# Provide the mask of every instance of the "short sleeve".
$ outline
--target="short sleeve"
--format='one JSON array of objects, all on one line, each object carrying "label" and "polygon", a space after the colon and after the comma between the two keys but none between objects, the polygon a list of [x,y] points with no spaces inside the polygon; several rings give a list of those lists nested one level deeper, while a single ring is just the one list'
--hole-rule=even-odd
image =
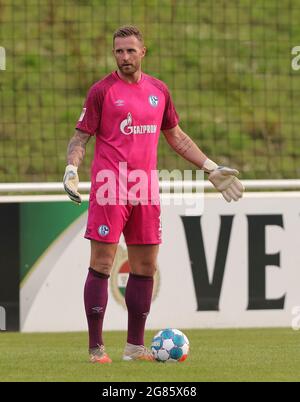
[{"label": "short sleeve", "polygon": [[173,128],[177,125],[179,121],[179,117],[177,113],[170,94],[168,88],[166,88],[165,91],[165,95],[166,99],[165,102],[165,107],[162,124],[161,126],[161,130],[167,130]]},{"label": "short sleeve", "polygon": [[83,108],[82,112],[77,123],[76,128],[93,136],[97,131],[100,125],[102,109],[102,106],[99,97],[98,91],[95,85],[90,88],[90,89],[87,95]]}]

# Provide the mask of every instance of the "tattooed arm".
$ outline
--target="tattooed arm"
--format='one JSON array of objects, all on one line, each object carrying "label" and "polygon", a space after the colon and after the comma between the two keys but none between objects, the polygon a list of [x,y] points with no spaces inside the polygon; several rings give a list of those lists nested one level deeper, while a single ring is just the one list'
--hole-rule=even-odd
[{"label": "tattooed arm", "polygon": [[231,202],[232,200],[237,201],[243,196],[244,188],[242,184],[236,176],[240,173],[235,169],[219,166],[205,155],[191,138],[177,125],[177,126],[169,130],[164,130],[163,132],[166,139],[170,146],[181,156],[209,174],[208,178],[218,191],[220,191],[227,202]]},{"label": "tattooed arm", "polygon": [[86,150],[86,146],[91,137],[90,135],[81,131],[77,129],[74,135],[71,139],[68,146],[67,155],[67,159],[68,165],[72,165],[78,167],[79,167],[83,160],[85,155]]},{"label": "tattooed arm", "polygon": [[81,202],[81,197],[79,191],[78,193],[79,177],[77,171],[84,158],[86,149],[86,145],[91,137],[90,135],[81,131],[77,129],[74,135],[70,141],[68,146],[67,155],[67,165],[63,181],[65,191],[66,191],[70,199],[79,205]]}]

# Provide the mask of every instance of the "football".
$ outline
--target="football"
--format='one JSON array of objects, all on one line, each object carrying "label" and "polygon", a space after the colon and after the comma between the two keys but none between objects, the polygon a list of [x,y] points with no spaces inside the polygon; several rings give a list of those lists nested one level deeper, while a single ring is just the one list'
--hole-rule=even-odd
[{"label": "football", "polygon": [[151,348],[153,355],[158,362],[183,362],[187,358],[189,351],[189,341],[185,334],[179,330],[175,329],[168,328],[158,332],[154,337],[152,341]]}]

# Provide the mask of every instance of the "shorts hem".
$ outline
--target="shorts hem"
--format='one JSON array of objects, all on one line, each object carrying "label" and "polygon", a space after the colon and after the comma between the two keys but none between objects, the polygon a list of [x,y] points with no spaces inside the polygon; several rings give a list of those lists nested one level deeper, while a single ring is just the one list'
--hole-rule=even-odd
[{"label": "shorts hem", "polygon": [[117,244],[119,243],[119,240],[115,240],[114,242],[114,240],[104,239],[100,239],[97,237],[98,238],[91,236],[84,236],[84,238],[88,240],[92,240],[96,241],[100,243],[104,243]]},{"label": "shorts hem", "polygon": [[144,242],[138,241],[133,241],[127,242],[125,238],[126,245],[158,245],[162,244],[162,241],[142,241]]},{"label": "shorts hem", "polygon": [[[126,241],[126,238],[125,241],[126,245],[158,245],[162,244],[162,241]],[[84,238],[88,240],[93,240],[102,243],[108,243],[115,244],[119,243],[120,239],[119,240],[101,239],[91,236],[86,236],[85,234]]]}]

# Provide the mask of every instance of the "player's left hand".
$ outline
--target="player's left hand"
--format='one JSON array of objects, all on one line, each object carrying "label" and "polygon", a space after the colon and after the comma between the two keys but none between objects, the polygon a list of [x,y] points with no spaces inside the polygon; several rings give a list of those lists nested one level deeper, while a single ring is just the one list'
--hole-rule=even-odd
[{"label": "player's left hand", "polygon": [[226,167],[219,166],[218,168],[214,170],[209,174],[208,178],[217,190],[220,191],[227,202],[231,202],[232,200],[237,201],[242,198],[244,190],[245,190],[243,185],[237,177],[239,174],[239,170],[233,169]]}]

